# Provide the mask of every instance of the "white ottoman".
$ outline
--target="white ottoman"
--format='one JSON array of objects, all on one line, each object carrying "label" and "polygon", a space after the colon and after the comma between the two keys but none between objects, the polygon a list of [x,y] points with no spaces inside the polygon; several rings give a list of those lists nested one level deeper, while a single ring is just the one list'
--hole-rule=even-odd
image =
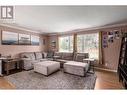
[{"label": "white ottoman", "polygon": [[77,75],[81,76],[85,76],[86,72],[88,71],[89,65],[88,63],[79,62],[73,61],[68,61],[68,62],[64,64],[64,72]]},{"label": "white ottoman", "polygon": [[34,71],[42,74],[47,76],[48,75],[60,69],[60,63],[55,61],[42,61],[44,62],[39,62],[34,64]]}]

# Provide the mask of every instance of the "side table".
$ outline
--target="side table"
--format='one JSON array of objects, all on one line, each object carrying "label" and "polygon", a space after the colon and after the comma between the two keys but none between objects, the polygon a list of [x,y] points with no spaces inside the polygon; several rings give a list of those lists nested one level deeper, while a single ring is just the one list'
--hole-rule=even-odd
[{"label": "side table", "polygon": [[82,60],[84,61],[82,62],[90,64],[89,72],[92,68],[93,73],[94,71],[95,73],[94,66],[95,62],[96,64],[95,59],[91,58],[87,58]]},{"label": "side table", "polygon": [[17,58],[13,59],[9,59],[3,60],[5,64],[4,66],[6,67],[6,74],[8,75],[10,70],[10,66],[13,64],[15,64],[15,69],[18,69],[18,65],[19,65],[19,69],[23,70],[22,69],[22,65],[20,63],[21,60]]}]

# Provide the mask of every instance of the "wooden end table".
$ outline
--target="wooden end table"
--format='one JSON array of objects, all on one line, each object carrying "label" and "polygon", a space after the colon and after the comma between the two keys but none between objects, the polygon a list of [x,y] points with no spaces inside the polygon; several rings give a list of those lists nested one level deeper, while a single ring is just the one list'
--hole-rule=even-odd
[{"label": "wooden end table", "polygon": [[19,65],[19,69],[22,70],[22,62],[20,65],[20,62],[21,60],[17,58],[13,59],[9,59],[3,60],[4,64],[4,65],[6,68],[6,74],[8,75],[10,71],[10,66],[13,64],[15,64],[15,68],[18,69],[18,63]]}]

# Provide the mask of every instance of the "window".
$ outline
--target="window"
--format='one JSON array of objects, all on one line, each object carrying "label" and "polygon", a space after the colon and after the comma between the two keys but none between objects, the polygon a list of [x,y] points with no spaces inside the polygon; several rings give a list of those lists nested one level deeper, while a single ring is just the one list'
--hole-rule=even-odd
[{"label": "window", "polygon": [[92,34],[78,35],[77,36],[77,50],[78,52],[82,52],[89,53],[89,57],[92,58],[98,59],[99,57],[99,33],[92,33]]},{"label": "window", "polygon": [[59,52],[73,52],[73,36],[65,36],[63,37],[59,37]]}]

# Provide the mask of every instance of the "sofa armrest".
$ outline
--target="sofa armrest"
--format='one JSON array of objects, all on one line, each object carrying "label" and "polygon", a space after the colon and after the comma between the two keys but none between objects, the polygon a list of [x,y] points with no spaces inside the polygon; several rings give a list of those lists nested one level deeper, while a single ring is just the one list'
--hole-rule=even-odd
[{"label": "sofa armrest", "polygon": [[60,56],[53,56],[53,59],[60,59]]},{"label": "sofa armrest", "polygon": [[21,58],[21,60],[23,65],[23,69],[28,70],[33,68],[32,61],[30,58]]},{"label": "sofa armrest", "polygon": [[83,63],[90,63],[90,61],[89,60],[85,58],[84,60],[83,58]]},{"label": "sofa armrest", "polygon": [[21,58],[21,60],[26,61],[31,61],[31,59],[29,58]]},{"label": "sofa armrest", "polygon": [[29,63],[33,63],[37,60],[33,60],[28,58],[21,58],[21,60],[22,60],[24,64]]},{"label": "sofa armrest", "polygon": [[96,62],[96,60],[92,58],[87,58],[82,60],[84,61],[82,62],[87,63],[91,65],[94,65]]}]

